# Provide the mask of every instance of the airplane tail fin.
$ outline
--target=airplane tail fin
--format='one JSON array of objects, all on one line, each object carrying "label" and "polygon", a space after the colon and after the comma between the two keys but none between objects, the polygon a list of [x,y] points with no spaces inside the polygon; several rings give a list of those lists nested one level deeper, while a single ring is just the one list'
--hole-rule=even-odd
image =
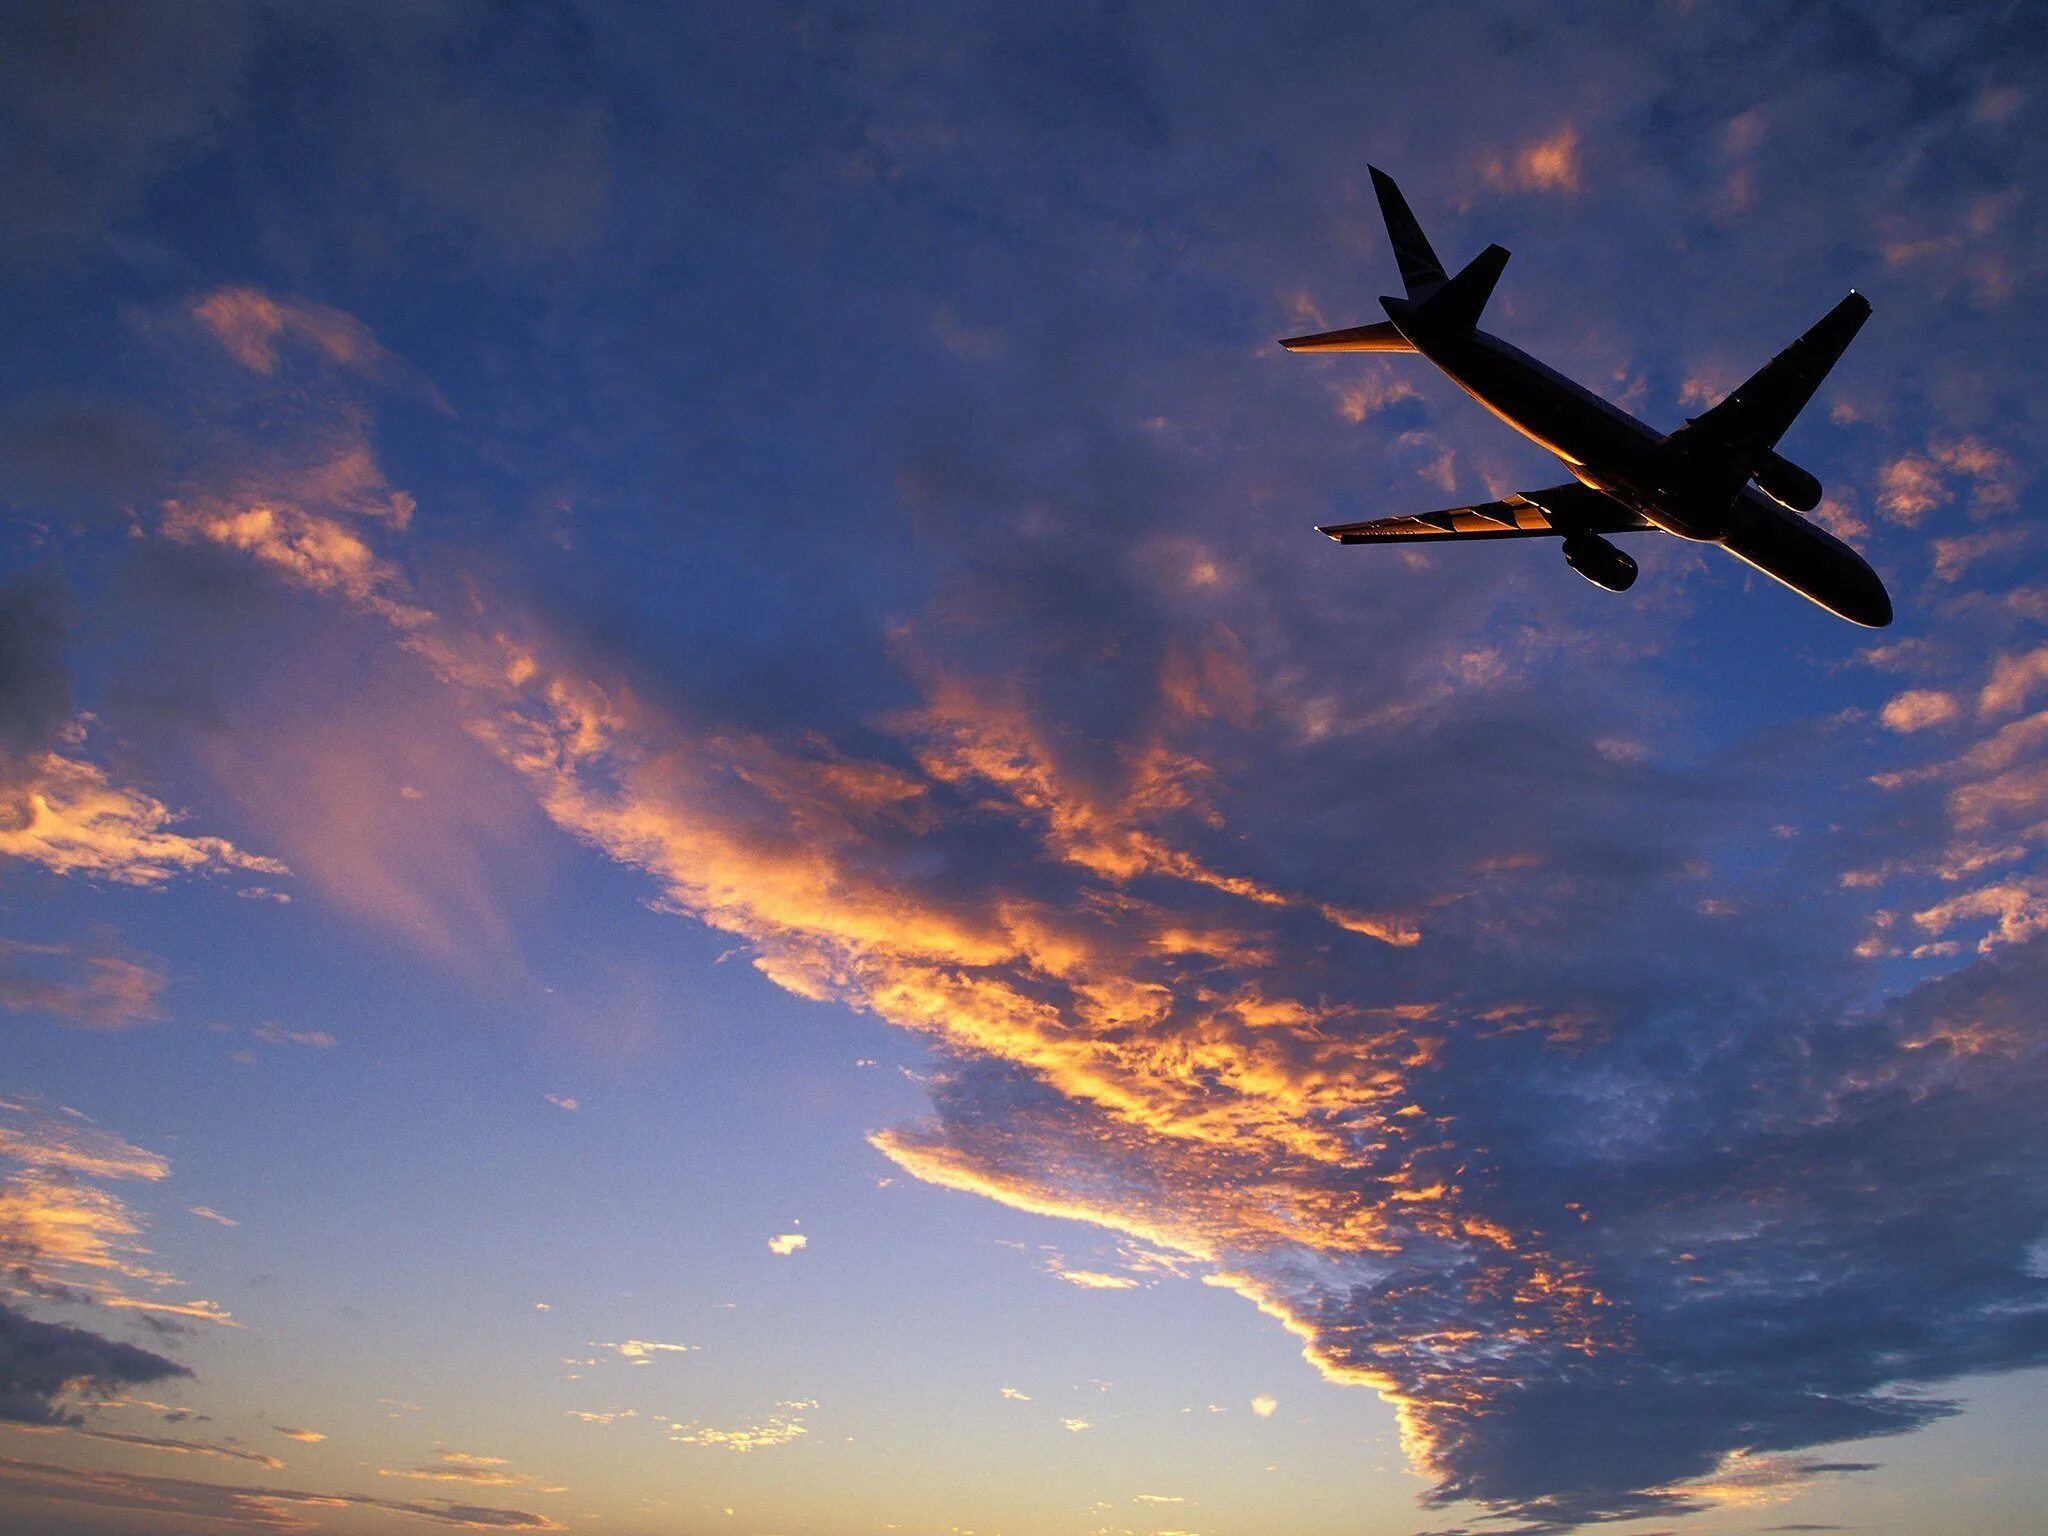
[{"label": "airplane tail fin", "polygon": [[1469,330],[1475,327],[1510,255],[1505,248],[1493,243],[1421,303],[1420,312],[1429,319],[1446,327]]},{"label": "airplane tail fin", "polygon": [[1376,167],[1368,166],[1369,172],[1409,299],[1419,303],[1436,292],[1447,280],[1443,265],[1430,245],[1412,211],[1394,181]]}]

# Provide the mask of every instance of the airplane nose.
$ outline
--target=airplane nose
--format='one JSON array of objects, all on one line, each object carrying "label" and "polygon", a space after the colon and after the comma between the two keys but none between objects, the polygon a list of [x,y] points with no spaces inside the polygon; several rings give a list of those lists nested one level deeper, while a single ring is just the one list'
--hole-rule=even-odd
[{"label": "airplane nose", "polygon": [[1891,599],[1880,577],[1865,564],[1863,572],[1865,579],[1858,583],[1852,601],[1843,607],[1842,616],[1864,627],[1883,628],[1893,623],[1894,611]]}]

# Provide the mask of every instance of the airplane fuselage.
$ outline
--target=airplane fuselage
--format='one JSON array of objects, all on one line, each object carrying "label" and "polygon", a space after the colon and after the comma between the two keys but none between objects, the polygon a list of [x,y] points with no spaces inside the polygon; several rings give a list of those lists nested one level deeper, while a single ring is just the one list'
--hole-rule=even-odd
[{"label": "airplane fuselage", "polygon": [[1670,452],[1664,434],[1507,342],[1477,329],[1432,326],[1415,303],[1392,297],[1381,300],[1392,324],[1414,348],[1493,415],[1561,459],[1576,479],[1635,510],[1659,528],[1686,540],[1713,543],[1855,623],[1878,626],[1891,622],[1891,605],[1880,578],[1853,548],[1742,480],[1731,482]]}]

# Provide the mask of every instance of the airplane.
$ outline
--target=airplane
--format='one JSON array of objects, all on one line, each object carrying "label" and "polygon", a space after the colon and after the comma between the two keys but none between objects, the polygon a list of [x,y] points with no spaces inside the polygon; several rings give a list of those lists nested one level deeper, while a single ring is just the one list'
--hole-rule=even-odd
[{"label": "airplane", "polygon": [[1852,547],[1798,514],[1818,507],[1823,490],[1814,475],[1778,454],[1775,446],[1871,313],[1869,301],[1855,291],[1721,402],[1665,435],[1477,325],[1510,253],[1495,243],[1449,277],[1394,181],[1377,168],[1368,167],[1407,294],[1380,298],[1387,320],[1280,341],[1294,352],[1420,353],[1496,416],[1561,459],[1573,477],[1568,483],[1462,507],[1320,527],[1318,531],[1345,545],[1560,536],[1566,564],[1603,589],[1626,592],[1639,574],[1635,560],[1607,536],[1653,529],[1720,547],[1843,619],[1875,629],[1893,621],[1892,602],[1879,576]]}]

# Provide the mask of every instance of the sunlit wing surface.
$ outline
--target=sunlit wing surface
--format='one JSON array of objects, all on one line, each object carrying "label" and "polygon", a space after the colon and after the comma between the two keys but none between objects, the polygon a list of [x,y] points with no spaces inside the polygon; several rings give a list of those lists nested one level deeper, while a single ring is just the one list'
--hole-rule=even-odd
[{"label": "sunlit wing surface", "polygon": [[1319,525],[1318,531],[1339,543],[1411,542],[1601,534],[1646,530],[1655,526],[1639,514],[1599,492],[1575,483],[1516,494],[1501,500],[1439,510],[1337,525]]}]

